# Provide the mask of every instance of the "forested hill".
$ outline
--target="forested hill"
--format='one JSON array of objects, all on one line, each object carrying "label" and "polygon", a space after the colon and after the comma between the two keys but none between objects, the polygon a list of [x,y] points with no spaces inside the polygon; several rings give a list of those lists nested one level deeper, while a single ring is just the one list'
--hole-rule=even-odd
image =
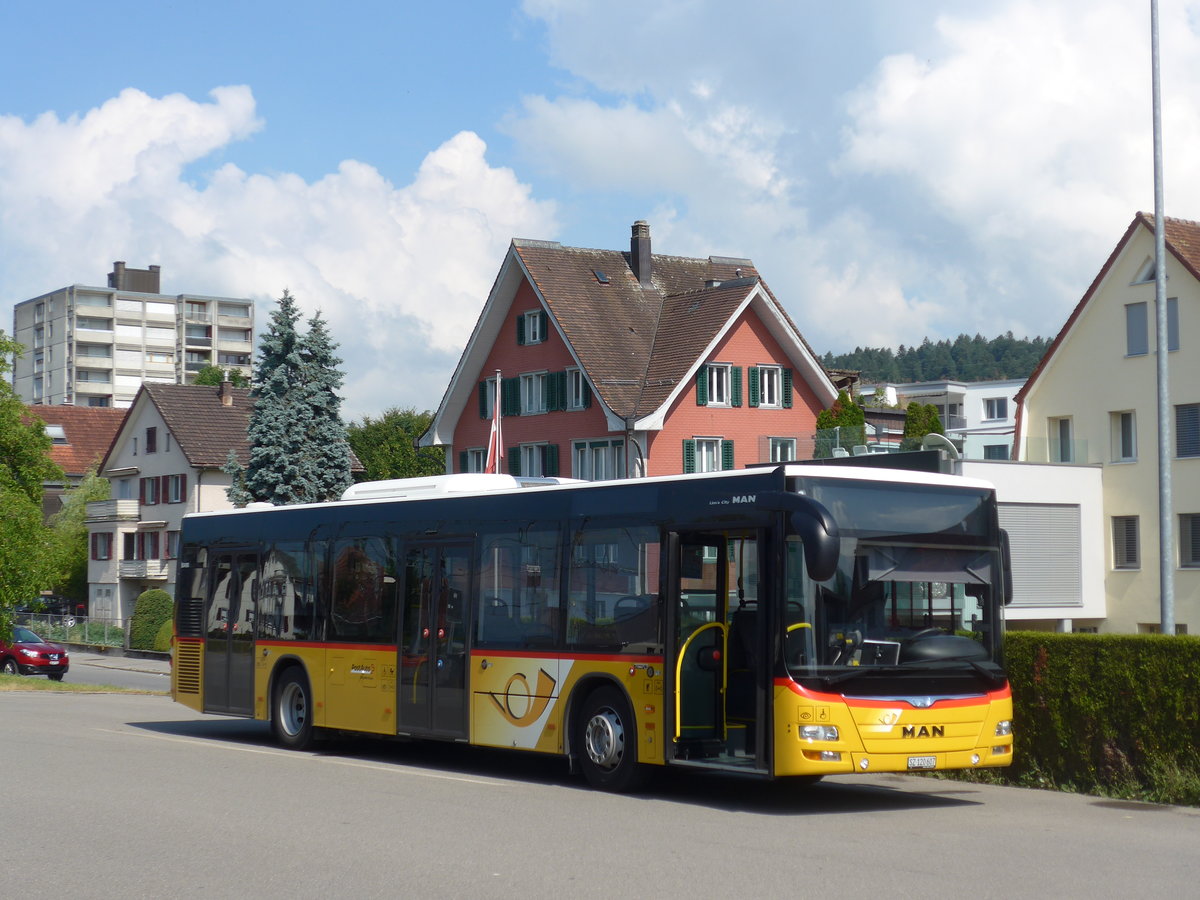
[{"label": "forested hill", "polygon": [[927,338],[918,346],[906,347],[902,345],[895,351],[889,348],[856,348],[853,352],[842,354],[826,353],[821,360],[827,368],[860,371],[863,383],[893,382],[900,383],[943,380],[978,381],[1027,378],[1034,370],[1048,346],[1049,341],[1040,337],[1017,339],[1010,333],[988,340],[977,334],[973,338],[963,334],[952,340],[931,341]]}]

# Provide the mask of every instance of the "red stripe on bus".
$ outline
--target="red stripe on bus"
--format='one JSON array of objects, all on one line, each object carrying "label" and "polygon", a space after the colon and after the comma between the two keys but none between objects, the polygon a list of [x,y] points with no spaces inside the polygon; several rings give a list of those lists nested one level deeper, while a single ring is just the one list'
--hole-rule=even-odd
[{"label": "red stripe on bus", "polygon": [[665,657],[625,654],[573,653],[550,652],[542,651],[498,650],[474,649],[471,653],[472,658],[481,657],[548,659],[559,659],[571,661],[616,662],[651,663],[662,663]]},{"label": "red stripe on bus", "polygon": [[[894,706],[896,699],[875,699],[820,692],[809,689],[787,678],[775,678],[776,687],[784,687],[804,698],[819,702],[846,703],[852,706],[881,708]],[[1007,685],[1001,689],[987,692],[975,697],[944,699],[939,699],[936,704],[940,707],[949,707],[977,705],[983,702],[990,702],[1011,698],[1011,688]]]}]

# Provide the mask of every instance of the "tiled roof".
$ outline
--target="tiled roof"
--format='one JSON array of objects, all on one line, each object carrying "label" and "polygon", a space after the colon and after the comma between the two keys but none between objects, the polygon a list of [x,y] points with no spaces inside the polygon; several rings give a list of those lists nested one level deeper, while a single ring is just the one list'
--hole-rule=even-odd
[{"label": "tiled roof", "polygon": [[160,414],[190,465],[197,468],[219,468],[227,462],[228,452],[232,449],[243,466],[249,463],[248,421],[253,405],[249,389],[229,387],[233,404],[225,407],[220,401],[220,386],[145,383],[143,389]]},{"label": "tiled roof", "polygon": [[66,444],[53,443],[49,456],[69,476],[81,476],[103,457],[118,430],[125,415],[125,410],[121,409],[62,405],[37,405],[28,408],[31,415],[36,416],[48,425],[61,425],[66,438]]},{"label": "tiled roof", "polygon": [[660,406],[754,288],[759,285],[791,327],[800,334],[758,274],[751,260],[719,257],[700,259],[655,254],[651,258],[651,286],[643,287],[632,270],[629,252],[567,247],[554,242],[513,240],[513,249],[574,350],[594,386],[610,409],[622,416],[649,414]]}]

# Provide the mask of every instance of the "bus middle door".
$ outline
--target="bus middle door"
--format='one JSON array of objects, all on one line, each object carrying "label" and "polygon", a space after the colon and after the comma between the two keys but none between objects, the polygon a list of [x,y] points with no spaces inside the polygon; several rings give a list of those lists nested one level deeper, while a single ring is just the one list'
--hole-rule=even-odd
[{"label": "bus middle door", "polygon": [[252,716],[254,695],[254,643],[258,564],[257,554],[250,552],[216,553],[210,560],[207,634],[204,664],[204,711]]},{"label": "bus middle door", "polygon": [[766,772],[766,703],[767,665],[766,616],[760,613],[760,542],[757,530],[675,533],[671,534],[669,566],[670,594],[673,604],[668,657],[673,667],[674,717],[673,757],[677,763]]},{"label": "bus middle door", "polygon": [[430,733],[447,737],[467,737],[466,632],[465,612],[471,595],[470,580],[473,545],[466,543],[414,543],[406,548],[398,686],[399,732]]}]

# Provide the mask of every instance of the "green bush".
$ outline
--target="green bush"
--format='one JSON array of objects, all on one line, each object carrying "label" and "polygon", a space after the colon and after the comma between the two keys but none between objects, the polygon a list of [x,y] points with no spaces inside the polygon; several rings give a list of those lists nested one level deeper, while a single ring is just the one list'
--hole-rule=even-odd
[{"label": "green bush", "polygon": [[171,649],[171,640],[173,633],[173,622],[169,619],[162,623],[155,637],[153,649],[159,652],[169,652]]},{"label": "green bush", "polygon": [[1005,644],[1005,663],[1013,690],[1016,745],[1013,766],[1006,773],[1010,781],[1107,795],[1177,803],[1200,802],[1200,638],[1189,636],[1051,634],[1036,632],[1009,632]]},{"label": "green bush", "polygon": [[148,650],[154,649],[156,636],[162,627],[164,622],[169,624],[173,611],[173,599],[166,591],[159,589],[151,589],[138,596],[130,623],[129,645],[131,649]]}]

